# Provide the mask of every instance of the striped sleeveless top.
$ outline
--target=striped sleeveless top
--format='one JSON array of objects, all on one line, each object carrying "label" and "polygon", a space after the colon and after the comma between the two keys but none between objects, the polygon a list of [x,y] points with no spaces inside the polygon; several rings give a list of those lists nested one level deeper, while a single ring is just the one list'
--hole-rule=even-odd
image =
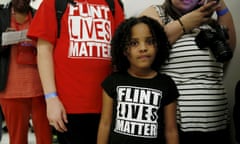
[{"label": "striped sleeveless top", "polygon": [[[223,64],[216,61],[214,57],[211,53],[210,49],[200,50],[196,44],[195,39],[197,32],[193,32],[190,34],[185,34],[174,43],[170,51],[170,55],[169,59],[166,64],[161,70],[162,73],[165,73],[172,77],[176,84],[179,91],[180,95],[177,102],[177,121],[179,126],[181,130],[186,132],[195,131],[207,132],[219,130],[224,129],[227,127],[229,117],[228,116],[228,101],[226,95],[225,89],[223,83]],[[160,16],[160,17],[164,17],[163,12],[160,6],[155,6],[156,9]],[[169,17],[169,23],[173,20]]]}]

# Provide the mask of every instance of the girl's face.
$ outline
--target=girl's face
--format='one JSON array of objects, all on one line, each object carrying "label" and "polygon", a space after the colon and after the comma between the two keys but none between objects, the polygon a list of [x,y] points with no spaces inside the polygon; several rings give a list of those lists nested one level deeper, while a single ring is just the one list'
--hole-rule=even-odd
[{"label": "girl's face", "polygon": [[146,24],[142,23],[139,23],[132,27],[131,34],[131,38],[127,45],[127,49],[124,53],[127,57],[129,61],[130,65],[130,69],[135,69],[133,70],[140,69],[144,69],[146,70],[151,69],[151,66],[155,58],[157,52],[155,39],[153,38],[149,28]]},{"label": "girl's face", "polygon": [[184,14],[192,10],[199,4],[199,0],[171,0],[173,6],[178,9],[178,10]]}]

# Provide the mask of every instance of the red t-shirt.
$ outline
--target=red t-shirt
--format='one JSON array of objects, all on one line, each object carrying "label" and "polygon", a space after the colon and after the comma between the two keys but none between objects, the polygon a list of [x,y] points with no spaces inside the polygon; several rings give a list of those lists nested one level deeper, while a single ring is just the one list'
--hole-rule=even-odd
[{"label": "red t-shirt", "polygon": [[54,62],[56,85],[58,94],[68,113],[98,113],[101,111],[102,97],[102,90],[100,85],[103,80],[111,71],[110,41],[114,31],[118,24],[123,20],[124,16],[122,9],[116,2],[115,5],[115,14],[114,18],[105,0],[80,0],[76,1],[76,7],[69,4],[61,20],[61,29],[60,38],[57,40],[57,24],[55,8],[55,0],[44,0],[35,15],[27,35],[32,38],[39,38],[44,39],[50,42],[55,46],[54,53]]}]

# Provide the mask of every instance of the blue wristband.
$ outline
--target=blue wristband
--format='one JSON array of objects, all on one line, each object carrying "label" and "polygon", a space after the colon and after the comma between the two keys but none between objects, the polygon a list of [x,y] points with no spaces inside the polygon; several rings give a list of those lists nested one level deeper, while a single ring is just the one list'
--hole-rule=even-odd
[{"label": "blue wristband", "polygon": [[45,97],[45,99],[54,98],[52,97],[57,97],[57,93],[56,92],[52,92],[44,95]]},{"label": "blue wristband", "polygon": [[221,10],[216,12],[217,14],[217,16],[222,16],[229,12],[229,9],[227,8],[225,8]]}]

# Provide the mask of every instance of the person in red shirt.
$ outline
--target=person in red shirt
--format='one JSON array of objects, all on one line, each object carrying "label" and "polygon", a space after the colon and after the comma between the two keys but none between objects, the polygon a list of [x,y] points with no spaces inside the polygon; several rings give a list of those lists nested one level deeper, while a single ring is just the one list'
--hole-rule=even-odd
[{"label": "person in red shirt", "polygon": [[123,10],[117,1],[118,0],[114,0],[115,10],[115,14],[114,17],[106,1],[102,0],[75,0],[68,4],[61,20],[60,36],[58,39],[57,35],[58,29],[55,8],[55,0],[43,0],[36,14],[28,32],[29,38],[37,39],[38,61],[38,65],[47,105],[47,114],[49,122],[58,132],[59,142],[65,144],[67,143],[78,144],[84,141],[90,144],[96,144],[96,140],[101,108],[101,82],[111,71],[110,41],[115,29],[124,18]]},{"label": "person in red shirt", "polygon": [[[36,62],[36,41],[26,39],[26,40],[14,43],[10,45],[4,46],[3,51],[10,50],[9,61],[8,73],[7,80],[5,87],[0,91],[0,102],[9,134],[10,144],[27,144],[28,142],[29,120],[32,119],[37,144],[52,144],[51,128],[48,121],[46,114],[46,104],[43,95],[43,91]],[[9,26],[3,31],[13,31],[17,32],[27,30],[32,20],[32,10],[29,4],[31,0],[12,0],[11,4],[6,9],[1,9],[0,19],[1,25],[9,19],[10,19]],[[2,14],[6,10],[7,14]]]}]

